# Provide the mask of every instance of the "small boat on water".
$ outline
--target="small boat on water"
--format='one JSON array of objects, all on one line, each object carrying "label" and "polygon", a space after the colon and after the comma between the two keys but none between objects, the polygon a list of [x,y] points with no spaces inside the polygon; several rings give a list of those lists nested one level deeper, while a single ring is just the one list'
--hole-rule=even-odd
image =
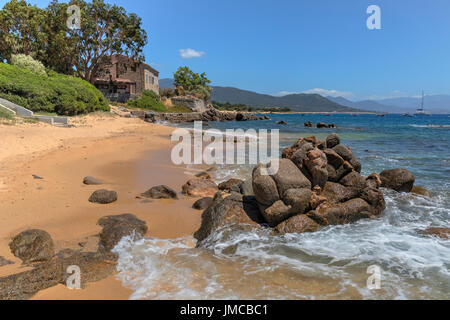
[{"label": "small boat on water", "polygon": [[377,117],[384,117],[387,115],[383,114],[377,114]]},{"label": "small boat on water", "polygon": [[422,90],[422,97],[421,106],[414,115],[417,116],[431,116],[431,114],[429,112],[425,111],[424,106],[424,93]]}]

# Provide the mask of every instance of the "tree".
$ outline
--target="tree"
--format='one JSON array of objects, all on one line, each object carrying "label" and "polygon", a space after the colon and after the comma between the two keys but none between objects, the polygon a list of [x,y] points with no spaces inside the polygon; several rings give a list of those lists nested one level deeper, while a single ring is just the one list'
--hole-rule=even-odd
[{"label": "tree", "polygon": [[45,14],[43,10],[35,6],[30,5],[24,0],[12,0],[5,4],[4,8],[0,12],[0,61],[5,60],[9,62],[13,54],[23,54],[32,56],[35,58],[43,53],[44,47],[42,44],[45,42],[45,34],[41,32],[41,27],[44,23]]},{"label": "tree", "polygon": [[[94,0],[90,3],[83,0],[74,0],[69,3],[69,5],[77,5],[81,10],[81,29],[67,31],[74,42],[73,64],[76,75],[92,83],[95,77],[101,74],[105,71],[104,67],[110,63],[111,56],[117,54],[124,54],[131,58],[132,61],[140,62],[144,60],[142,52],[144,47],[147,43],[147,36],[146,32],[142,27],[142,19],[135,14],[127,14],[124,8],[114,5],[107,4],[102,0]],[[68,5],[59,4],[67,8]]]},{"label": "tree", "polygon": [[185,92],[193,93],[198,95],[205,99],[209,99],[212,88],[208,85],[212,82],[207,78],[205,73],[199,74],[195,73],[186,66],[178,68],[178,69],[174,75],[174,86],[183,88]]}]

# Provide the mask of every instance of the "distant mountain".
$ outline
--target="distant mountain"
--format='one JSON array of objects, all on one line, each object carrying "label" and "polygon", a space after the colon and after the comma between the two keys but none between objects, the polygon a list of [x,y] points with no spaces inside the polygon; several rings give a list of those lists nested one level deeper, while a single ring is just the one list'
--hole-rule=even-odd
[{"label": "distant mountain", "polygon": [[[293,94],[279,97],[263,94],[231,87],[227,87],[213,86],[211,98],[214,101],[224,103],[228,102],[234,104],[243,104],[258,108],[276,107],[289,108],[293,111],[302,112],[354,112],[361,111],[354,108],[350,108],[339,104],[317,94]],[[173,87],[173,79],[161,79],[159,82],[161,88]]]},{"label": "distant mountain", "polygon": [[367,111],[384,112],[394,112],[392,106],[385,105],[373,100],[353,101],[348,100],[343,97],[335,97],[327,96],[327,99],[339,104],[345,106],[358,109]]}]

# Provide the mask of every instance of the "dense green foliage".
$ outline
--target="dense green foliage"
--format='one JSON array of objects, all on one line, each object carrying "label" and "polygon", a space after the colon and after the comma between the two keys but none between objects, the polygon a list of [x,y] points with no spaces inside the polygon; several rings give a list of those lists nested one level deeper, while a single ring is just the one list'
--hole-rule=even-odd
[{"label": "dense green foliage", "polygon": [[[102,0],[87,1],[83,0],[71,0],[68,4],[52,0],[47,8],[41,9],[22,0],[10,0],[0,11],[0,61],[6,60],[10,62],[13,54],[26,54],[38,59],[48,68],[61,73],[75,75],[92,83],[95,77],[106,72],[105,66],[110,62],[110,57],[115,54],[124,54],[136,61],[143,61],[143,49],[147,42],[147,33],[142,27],[142,19],[135,14],[126,12],[124,8],[106,3]],[[80,19],[76,18],[76,11],[67,12],[70,5],[76,5],[80,10]],[[73,28],[68,28],[67,23],[79,21],[80,25]]]},{"label": "dense green foliage", "polygon": [[178,69],[174,75],[174,84],[176,92],[178,87],[182,87],[185,94],[186,93],[191,93],[205,100],[209,100],[210,99],[212,88],[208,85],[212,82],[207,78],[205,73],[199,74],[195,73],[186,66],[178,68]]},{"label": "dense green foliage", "polygon": [[168,111],[164,104],[162,104],[157,94],[151,90],[145,90],[143,93],[141,98],[134,100],[132,100],[128,101],[128,105],[132,107],[144,109],[147,109],[159,112],[164,112]]},{"label": "dense green foliage", "polygon": [[22,54],[18,54],[16,55],[12,55],[11,58],[11,64],[19,67],[24,68],[38,75],[42,76],[46,76],[47,74],[44,65],[40,62],[34,59],[30,56],[29,56]]},{"label": "dense green foliage", "polygon": [[158,112],[169,113],[188,113],[193,111],[186,106],[182,106],[176,105],[168,108],[160,101],[160,97],[152,90],[145,90],[143,93],[141,98],[134,100],[128,101],[128,106],[142,109],[146,109]]},{"label": "dense green foliage", "polygon": [[0,97],[22,106],[36,112],[54,112],[61,115],[73,115],[82,114],[95,111],[109,111],[109,106],[102,93],[89,83],[79,78],[64,75],[53,72],[49,72],[48,76],[40,76],[26,69],[15,66],[0,63]]}]

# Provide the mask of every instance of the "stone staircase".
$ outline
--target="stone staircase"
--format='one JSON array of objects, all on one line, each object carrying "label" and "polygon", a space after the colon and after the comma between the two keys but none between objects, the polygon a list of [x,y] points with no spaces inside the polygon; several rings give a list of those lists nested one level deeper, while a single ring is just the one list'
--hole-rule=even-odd
[{"label": "stone staircase", "polygon": [[54,116],[36,115],[30,110],[4,99],[0,98],[0,107],[8,111],[13,113],[18,116],[25,118],[31,118],[36,119],[42,122],[48,123],[52,125],[58,126],[62,126],[64,127],[69,125],[68,118],[66,117]]}]

